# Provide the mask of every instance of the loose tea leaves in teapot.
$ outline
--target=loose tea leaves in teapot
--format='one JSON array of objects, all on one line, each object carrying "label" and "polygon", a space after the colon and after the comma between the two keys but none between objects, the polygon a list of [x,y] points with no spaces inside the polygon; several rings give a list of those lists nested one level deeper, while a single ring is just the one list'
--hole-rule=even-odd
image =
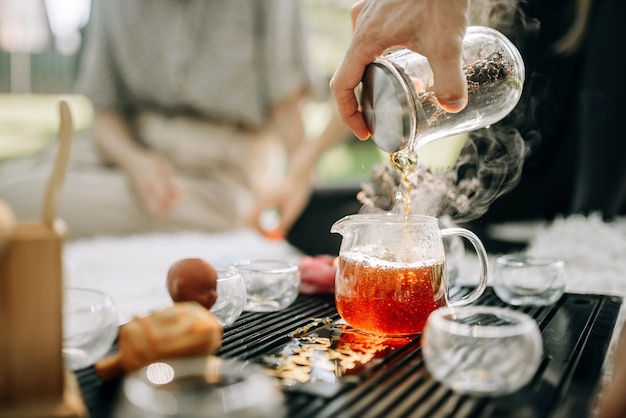
[{"label": "loose tea leaves in teapot", "polygon": [[[486,58],[464,65],[463,69],[466,77],[468,88],[468,104],[462,112],[473,112],[484,108],[489,101],[497,102],[505,99],[510,93],[510,88],[519,89],[520,80],[513,76],[512,63],[505,60],[501,52],[496,51]],[[426,121],[430,129],[442,124],[446,118],[455,117],[443,109],[436,98],[433,91],[418,92],[418,99],[423,109]]]}]

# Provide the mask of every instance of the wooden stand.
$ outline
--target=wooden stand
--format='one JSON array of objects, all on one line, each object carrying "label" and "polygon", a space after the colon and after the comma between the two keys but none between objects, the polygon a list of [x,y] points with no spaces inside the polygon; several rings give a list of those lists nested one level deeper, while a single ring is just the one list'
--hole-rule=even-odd
[{"label": "wooden stand", "polygon": [[82,417],[87,415],[73,375],[65,371],[62,356],[62,252],[65,233],[65,224],[57,220],[50,226],[43,223],[33,223],[17,224],[10,235],[4,252],[0,256],[0,417],[14,418],[23,417],[35,418],[42,417]]}]

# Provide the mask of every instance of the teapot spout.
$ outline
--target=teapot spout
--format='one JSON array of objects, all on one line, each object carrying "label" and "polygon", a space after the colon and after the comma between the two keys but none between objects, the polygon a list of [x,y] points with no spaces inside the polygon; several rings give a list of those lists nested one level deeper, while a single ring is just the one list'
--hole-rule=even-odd
[{"label": "teapot spout", "polygon": [[331,226],[330,231],[332,233],[337,233],[344,236],[349,232],[352,227],[354,220],[352,215],[348,215],[338,220]]}]

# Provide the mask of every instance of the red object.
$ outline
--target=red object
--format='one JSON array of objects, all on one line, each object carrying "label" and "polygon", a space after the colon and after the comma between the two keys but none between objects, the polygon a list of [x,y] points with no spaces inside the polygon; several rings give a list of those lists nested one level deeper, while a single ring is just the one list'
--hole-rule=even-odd
[{"label": "red object", "polygon": [[178,261],[171,266],[167,274],[167,288],[171,297],[174,302],[196,301],[207,309],[211,309],[217,298],[217,272],[210,263],[198,258],[186,258]]},{"label": "red object", "polygon": [[330,255],[323,254],[315,256],[306,256],[302,257],[299,263],[299,268],[301,276],[301,280],[300,293],[307,294],[333,293],[335,286],[335,278],[337,268],[335,262],[336,258]]}]

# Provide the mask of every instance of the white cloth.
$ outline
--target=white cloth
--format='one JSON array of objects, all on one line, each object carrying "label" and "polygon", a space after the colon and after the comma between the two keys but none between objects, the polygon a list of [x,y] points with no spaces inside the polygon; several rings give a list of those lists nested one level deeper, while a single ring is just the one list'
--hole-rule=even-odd
[{"label": "white cloth", "polygon": [[202,258],[217,268],[226,267],[236,261],[247,259],[277,259],[297,262],[302,254],[284,241],[270,241],[253,231],[245,229],[234,231],[214,234],[195,232],[159,233],[134,235],[122,237],[102,236],[96,238],[73,240],[66,243],[64,250],[64,286],[93,288],[108,293],[117,304],[120,323],[125,323],[137,315],[141,316],[157,309],[171,305],[172,301],[166,287],[167,272],[173,263],[184,258]]}]

